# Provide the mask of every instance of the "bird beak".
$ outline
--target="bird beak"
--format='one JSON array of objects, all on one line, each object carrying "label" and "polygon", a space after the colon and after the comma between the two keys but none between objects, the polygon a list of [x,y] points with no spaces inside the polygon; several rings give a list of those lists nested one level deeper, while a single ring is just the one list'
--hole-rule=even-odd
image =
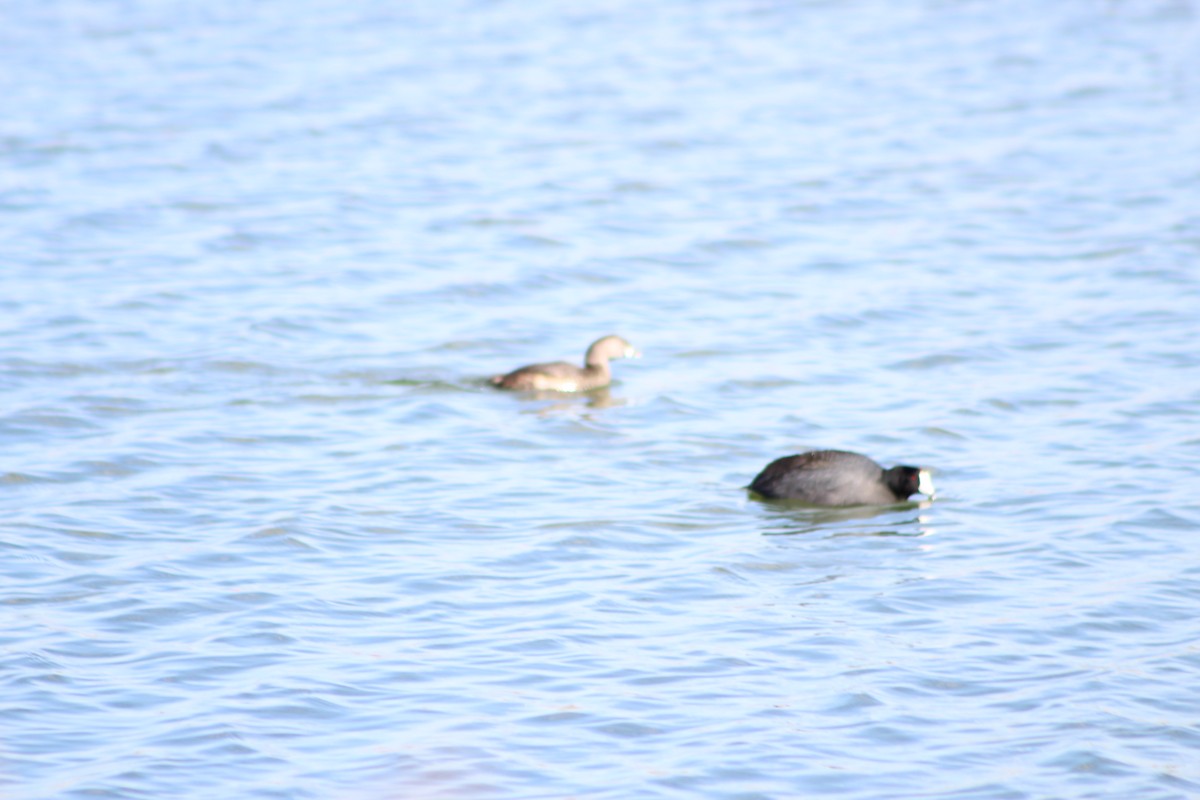
[{"label": "bird beak", "polygon": [[930,472],[925,469],[921,469],[918,474],[918,484],[917,491],[931,499],[934,498],[935,490]]},{"label": "bird beak", "polygon": [[638,350],[631,346],[632,347],[627,347],[624,353],[624,358],[640,358],[641,354]]}]

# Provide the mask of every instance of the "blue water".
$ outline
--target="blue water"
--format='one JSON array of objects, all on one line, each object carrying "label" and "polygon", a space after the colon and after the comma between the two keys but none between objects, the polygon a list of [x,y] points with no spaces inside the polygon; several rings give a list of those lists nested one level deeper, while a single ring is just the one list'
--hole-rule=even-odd
[{"label": "blue water", "polygon": [[[0,794],[13,800],[105,798],[1183,798],[1200,797],[1200,202],[1200,3],[1178,0],[745,2],[419,2],[101,3],[12,4],[0,35],[0,578]],[[809,511],[752,501],[741,488],[774,457],[829,446],[935,470],[936,500],[875,510]],[[531,361],[580,360],[588,343],[607,332],[628,337],[645,357],[616,363],[613,387],[577,398],[502,394],[485,378]]]}]

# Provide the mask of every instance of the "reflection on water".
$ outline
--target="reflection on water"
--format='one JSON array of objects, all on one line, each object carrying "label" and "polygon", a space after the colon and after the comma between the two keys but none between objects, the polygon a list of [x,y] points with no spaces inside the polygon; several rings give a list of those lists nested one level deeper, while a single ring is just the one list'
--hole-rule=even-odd
[{"label": "reflection on water", "polygon": [[520,392],[520,399],[548,403],[538,409],[537,413],[545,415],[578,410],[582,406],[591,409],[598,410],[622,406],[628,403],[627,399],[613,396],[610,387],[604,387],[585,392],[569,393],[546,391]]},{"label": "reflection on water", "polygon": [[[763,535],[790,535],[816,533],[827,535],[886,535],[925,536],[932,533],[929,516],[918,512],[929,508],[933,504],[928,501],[903,503],[887,506],[861,506],[838,508],[818,507],[787,500],[761,500],[754,505],[761,507],[760,516],[764,524]],[[862,521],[886,519],[886,525],[858,525]]]}]

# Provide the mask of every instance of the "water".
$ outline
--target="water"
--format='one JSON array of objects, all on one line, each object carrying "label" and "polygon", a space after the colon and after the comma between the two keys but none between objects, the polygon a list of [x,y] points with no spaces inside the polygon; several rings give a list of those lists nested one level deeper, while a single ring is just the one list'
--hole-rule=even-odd
[{"label": "water", "polygon": [[[1193,2],[814,2],[386,3],[128,4],[12,4],[0,35],[0,294],[2,706],[0,773],[5,798],[784,798],[1179,798],[1200,796],[1200,536],[1200,276],[1200,6]],[[839,447],[936,469],[937,501],[872,511],[812,512],[752,502],[740,488],[770,459],[814,447]],[[527,362],[579,357],[590,340],[612,331],[630,338],[646,357],[617,363],[612,389],[584,397],[524,397],[489,391],[482,379]]]}]

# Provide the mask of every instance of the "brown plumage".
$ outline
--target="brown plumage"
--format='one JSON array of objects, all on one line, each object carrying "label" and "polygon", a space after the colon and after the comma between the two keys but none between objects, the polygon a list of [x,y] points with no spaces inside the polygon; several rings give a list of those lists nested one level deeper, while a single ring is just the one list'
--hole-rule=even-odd
[{"label": "brown plumage", "polygon": [[503,375],[497,375],[491,378],[491,383],[501,389],[524,391],[537,391],[582,392],[607,386],[611,381],[610,359],[637,357],[638,353],[626,340],[611,334],[598,340],[588,348],[585,358],[585,365],[581,368],[566,362],[556,362],[528,365]]}]

